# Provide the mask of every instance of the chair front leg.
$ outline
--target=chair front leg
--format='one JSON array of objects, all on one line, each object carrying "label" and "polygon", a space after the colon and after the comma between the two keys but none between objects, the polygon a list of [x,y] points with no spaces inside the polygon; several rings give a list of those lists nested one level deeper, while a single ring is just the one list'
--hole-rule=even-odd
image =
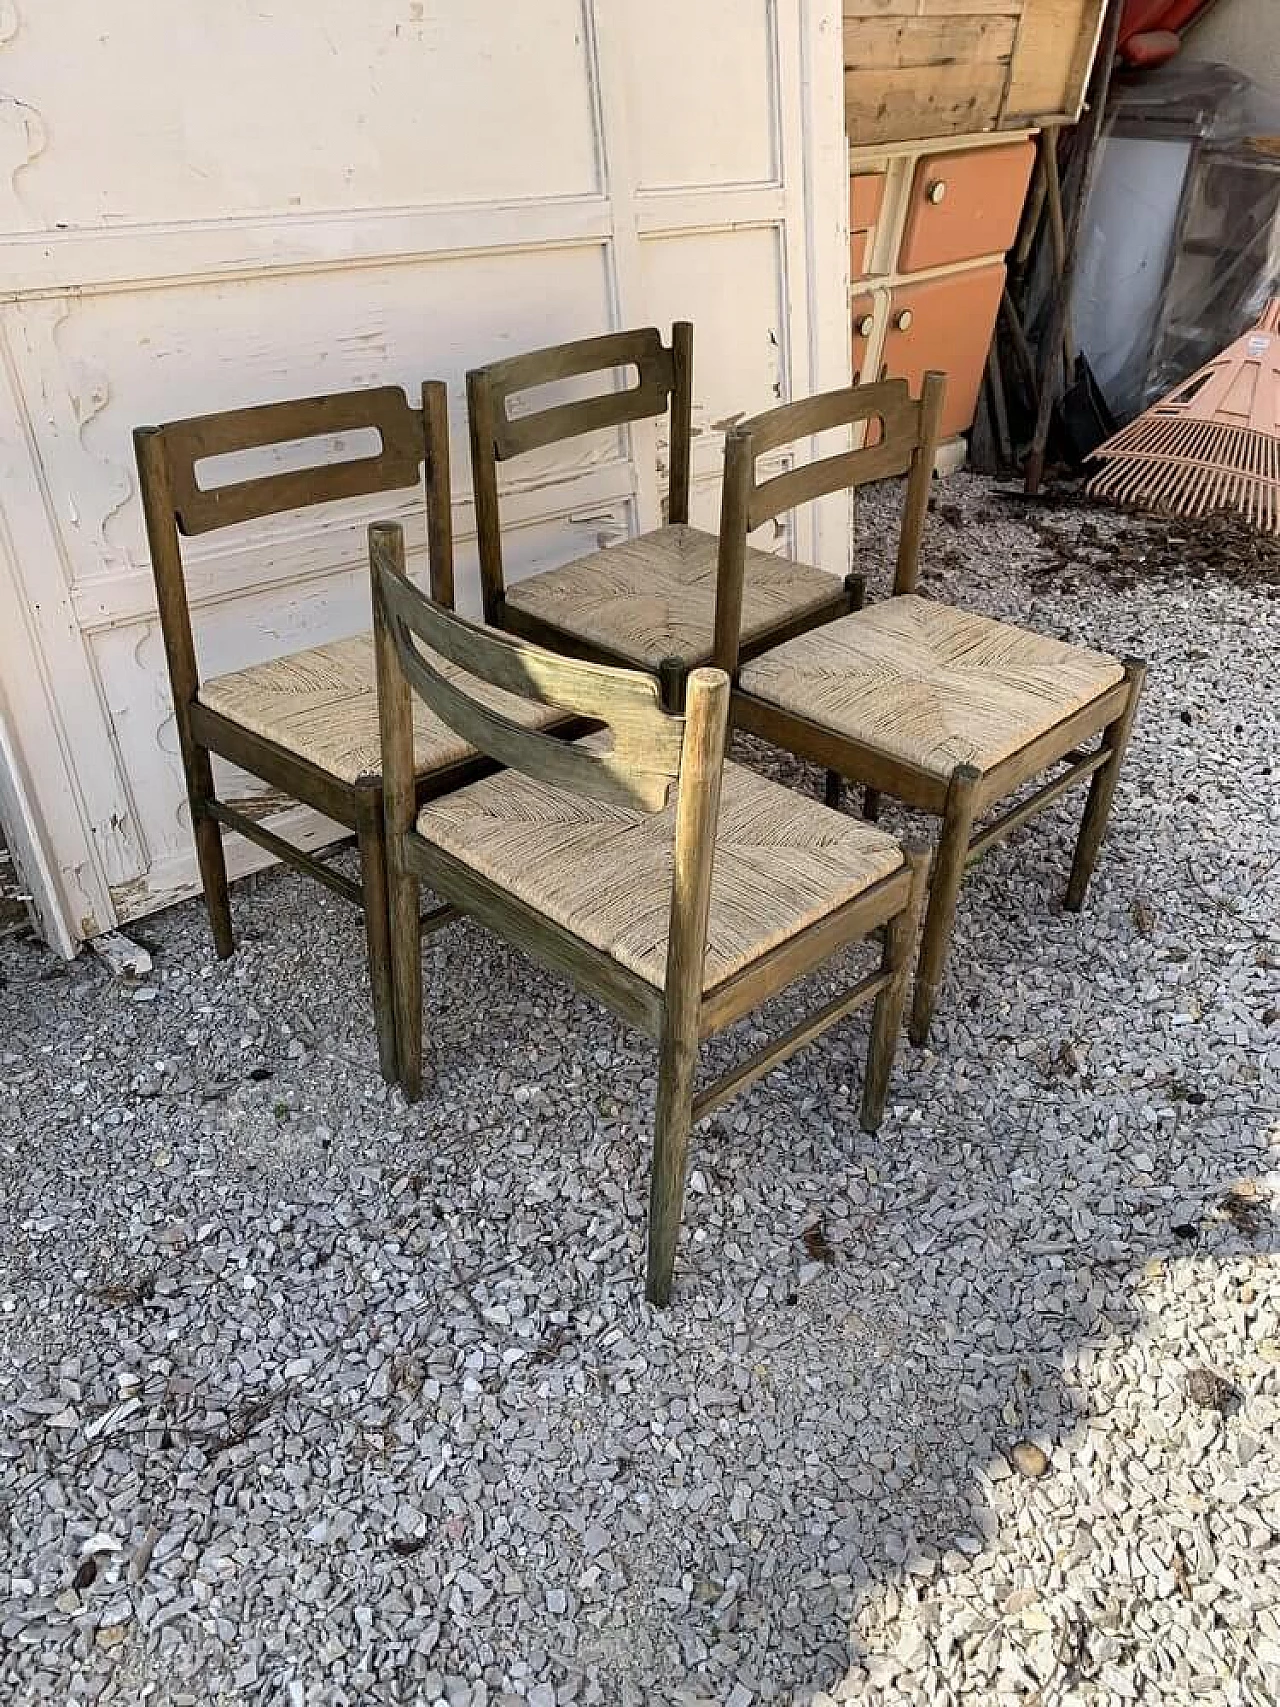
[{"label": "chair front leg", "polygon": [[1067,910],[1078,911],[1082,908],[1107,825],[1116,787],[1135,718],[1146,672],[1145,662],[1129,658],[1124,665],[1129,690],[1122,713],[1103,732],[1102,745],[1110,751],[1110,758],[1093,776],[1077,842],[1064,903]]},{"label": "chair front leg", "polygon": [[369,975],[381,1073],[387,1083],[396,1083],[400,1075],[397,1045],[388,908],[388,880],[382,787],[377,783],[363,783],[356,790],[356,831],[361,873],[362,901]]},{"label": "chair front leg", "polygon": [[192,745],[185,768],[188,793],[199,872],[216,953],[219,959],[229,958],[235,951],[222,830],[218,822],[205,812],[205,807],[215,799],[211,759],[208,749]]},{"label": "chair front leg", "polygon": [[650,1183],[646,1296],[651,1303],[662,1306],[669,1302],[687,1175],[691,1136],[693,1088],[698,1056],[695,1013],[693,1024],[681,1024],[670,1003],[665,1007],[659,1049],[659,1067],[654,1146]]},{"label": "chair front leg", "polygon": [[881,969],[890,975],[890,982],[879,992],[874,1005],[859,1124],[868,1132],[875,1132],[882,1121],[911,971],[930,864],[929,849],[911,845],[905,850],[912,877],[906,903],[886,927]]},{"label": "chair front leg", "polygon": [[965,868],[981,771],[964,763],[953,771],[947,795],[942,829],[935,856],[922,942],[917,968],[909,1035],[914,1045],[922,1046],[927,1040],[948,953],[959,892]]}]

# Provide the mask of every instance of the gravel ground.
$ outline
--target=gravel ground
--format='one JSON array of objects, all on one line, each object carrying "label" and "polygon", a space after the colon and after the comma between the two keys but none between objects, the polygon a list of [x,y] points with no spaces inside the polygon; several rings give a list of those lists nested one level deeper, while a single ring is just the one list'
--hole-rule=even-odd
[{"label": "gravel ground", "polygon": [[[356,916],[303,878],[275,873],[237,888],[238,956],[217,965],[195,903],[146,922],[155,972],[132,985],[88,955],[66,967],[23,936],[0,940],[0,1178],[0,1699],[11,1703],[463,1704],[1089,1703],[1273,1702],[1280,1666],[1280,1282],[1276,1269],[1278,961],[1269,919],[1280,861],[1275,678],[1280,609],[1269,586],[1133,571],[1135,523],[1068,507],[1044,519],[959,476],[942,487],[925,545],[930,589],[1043,629],[1147,656],[1153,673],[1103,863],[1082,917],[1061,912],[1076,803],[1054,808],[971,875],[932,1048],[902,1051],[885,1126],[871,1139],[855,1123],[866,1022],[841,1027],[726,1111],[698,1136],[672,1309],[643,1304],[640,1261],[654,1054],[599,1009],[467,924],[428,942],[430,1094],[411,1112],[377,1078]],[[862,534],[879,536],[892,495],[864,500]],[[717,1047],[724,1060],[759,1032],[753,1021]],[[814,785],[793,763],[755,752],[779,774]],[[798,1004],[787,996],[764,1016],[782,1025]]]}]

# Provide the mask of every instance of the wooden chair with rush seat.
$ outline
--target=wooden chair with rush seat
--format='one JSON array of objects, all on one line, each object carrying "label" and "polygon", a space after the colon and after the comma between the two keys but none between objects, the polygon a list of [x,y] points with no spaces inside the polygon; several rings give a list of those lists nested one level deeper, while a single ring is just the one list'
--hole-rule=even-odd
[{"label": "wooden chair with rush seat", "polygon": [[[677,705],[687,670],[709,660],[713,642],[717,536],[690,526],[693,328],[677,321],[668,347],[655,328],[628,330],[522,354],[473,370],[468,376],[472,463],[485,622],[575,656],[658,672],[670,703]],[[669,476],[666,525],[513,584],[505,584],[497,467],[538,448],[602,429],[618,429],[669,413]],[[850,609],[849,594],[826,573],[748,548],[745,558],[741,640],[744,657]],[[510,399],[532,389],[633,368],[638,376],[634,385],[511,414]]]},{"label": "wooden chair with rush seat", "polygon": [[[134,440],[161,623],[201,878],[217,953],[229,957],[234,943],[222,834],[230,828],[363,909],[380,1067],[390,1081],[398,1075],[387,927],[384,822],[373,637],[368,631],[202,681],[198,667],[184,566],[182,539],[256,519],[360,496],[415,487],[423,477],[432,593],[444,606],[454,602],[446,396],[443,384],[432,380],[423,386],[421,408],[412,407],[401,389],[384,387],[238,409],[137,429]],[[216,754],[356,833],[361,875],[355,881],[217,797],[211,766]],[[197,466],[210,458],[310,439],[337,440],[369,428],[379,434],[379,451],[218,485],[200,484]],[[414,784],[423,796],[445,791],[487,769],[489,763],[422,706],[414,721]],[[531,714],[526,701],[506,707],[512,717]]]},{"label": "wooden chair with rush seat", "polygon": [[[873,1130],[881,1118],[906,992],[929,856],[724,760],[729,703],[729,678],[715,669],[690,672],[683,715],[666,710],[654,674],[564,657],[514,636],[472,625],[426,597],[406,579],[401,529],[385,524],[370,529],[386,805],[391,934],[402,1082],[410,1100],[420,1095],[422,1076],[422,973],[417,921],[419,883],[600,1000],[659,1042],[659,1080],[649,1202],[647,1294],[657,1304],[669,1298],[692,1128],[697,1121],[856,1008],[875,1001],[861,1118]],[[694,1089],[699,1045],[844,948],[884,926],[880,966],[712,1085]],[[421,808],[415,792],[411,751],[412,708],[419,698],[470,743],[507,768]],[[607,727],[575,743],[494,711],[482,696],[495,689]]]},{"label": "wooden chair with rush seat", "polygon": [[[715,661],[734,680],[734,724],[828,769],[828,801],[839,800],[833,777],[866,784],[871,817],[880,791],[941,819],[908,1029],[917,1045],[926,1041],[945,965],[965,866],[1077,783],[1092,779],[1065,897],[1068,909],[1080,909],[1098,854],[1142,688],[1145,667],[923,597],[917,591],[919,549],[945,380],[931,373],[916,400],[901,380],[837,391],[780,407],[738,424],[728,439],[723,493]],[[794,506],[869,478],[910,475],[893,594],[742,663],[739,650],[739,612],[748,532]],[[760,455],[817,432],[877,420],[880,441],[759,482],[755,468]],[[974,828],[982,815],[1049,770],[1057,772],[987,825]]]}]

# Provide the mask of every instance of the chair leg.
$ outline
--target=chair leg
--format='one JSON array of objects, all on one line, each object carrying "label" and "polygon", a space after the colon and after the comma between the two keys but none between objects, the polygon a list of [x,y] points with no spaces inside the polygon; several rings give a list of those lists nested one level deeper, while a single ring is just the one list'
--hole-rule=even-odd
[{"label": "chair leg", "polygon": [[671,1022],[670,1010],[665,1014],[659,1053],[659,1072],[654,1147],[650,1185],[646,1295],[650,1302],[661,1307],[669,1302],[685,1189],[691,1137],[693,1085],[698,1054],[697,1034],[680,1035]]},{"label": "chair leg", "polygon": [[1145,662],[1128,658],[1124,667],[1129,690],[1122,713],[1103,732],[1102,745],[1110,751],[1110,759],[1093,775],[1077,842],[1064,903],[1067,910],[1078,911],[1082,908],[1107,825],[1116,787],[1136,714],[1146,672]]},{"label": "chair leg", "polygon": [[384,1080],[395,1084],[400,1076],[398,1058],[388,910],[388,882],[382,787],[378,784],[362,784],[357,791],[357,840],[360,860],[367,956],[380,1068]]},{"label": "chair leg", "polygon": [[891,982],[878,994],[873,1009],[870,1040],[859,1123],[869,1133],[877,1130],[882,1120],[910,976],[930,864],[929,849],[912,845],[905,850],[911,873],[910,891],[904,907],[886,926],[881,969],[891,975]]},{"label": "chair leg", "polygon": [[416,1102],[422,1094],[423,1068],[422,951],[420,920],[420,883],[414,872],[398,860],[394,841],[388,848],[387,874],[390,951],[400,1083],[407,1101]]},{"label": "chair leg", "polygon": [[869,786],[864,789],[862,813],[864,820],[871,823],[878,823],[880,815],[881,796],[880,791]]},{"label": "chair leg", "polygon": [[839,810],[842,802],[843,780],[838,772],[829,769],[825,772],[824,785],[824,799],[826,806],[834,810]]},{"label": "chair leg", "polygon": [[966,863],[980,771],[971,765],[958,765],[952,774],[935,858],[916,977],[909,1033],[912,1042],[919,1047],[926,1042],[948,954],[957,901]]},{"label": "chair leg", "polygon": [[191,810],[198,865],[216,953],[219,959],[229,958],[235,951],[222,830],[217,821],[205,814],[204,805],[215,798],[210,754],[206,748],[193,748],[187,775],[188,794]]}]

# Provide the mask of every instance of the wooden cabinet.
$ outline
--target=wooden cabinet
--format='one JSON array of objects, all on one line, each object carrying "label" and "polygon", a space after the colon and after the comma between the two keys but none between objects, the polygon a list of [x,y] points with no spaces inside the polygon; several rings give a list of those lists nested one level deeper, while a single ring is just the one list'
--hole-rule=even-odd
[{"label": "wooden cabinet", "polygon": [[953,144],[935,139],[884,150],[850,150],[851,267],[850,326],[853,375],[865,383],[885,376],[905,378],[915,391],[930,368],[945,373],[948,384],[941,429],[943,439],[953,439],[971,426],[1005,277],[1004,256],[1015,237],[1035,154],[1034,143],[1026,135],[1008,139],[956,138]]},{"label": "wooden cabinet", "polygon": [[846,127],[852,145],[864,146],[997,130],[1018,130],[1050,122],[1071,123],[1078,117],[1100,29],[1105,0],[843,0]]}]

